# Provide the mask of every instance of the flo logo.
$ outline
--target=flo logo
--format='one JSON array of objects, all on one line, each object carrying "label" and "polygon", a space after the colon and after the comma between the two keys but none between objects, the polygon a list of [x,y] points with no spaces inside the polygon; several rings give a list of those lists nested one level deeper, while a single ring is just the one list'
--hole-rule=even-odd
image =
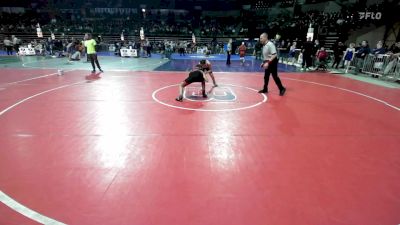
[{"label": "flo logo", "polygon": [[380,20],[382,17],[382,13],[380,12],[375,12],[377,13],[371,12],[359,12],[359,18],[361,19],[365,19],[365,20],[369,19],[373,19]]},{"label": "flo logo", "polygon": [[231,88],[227,87],[216,87],[207,92],[207,98],[203,98],[202,91],[201,87],[186,87],[184,93],[184,98],[188,100],[195,101],[211,101],[226,102],[230,102],[235,101],[237,97],[234,93]]}]

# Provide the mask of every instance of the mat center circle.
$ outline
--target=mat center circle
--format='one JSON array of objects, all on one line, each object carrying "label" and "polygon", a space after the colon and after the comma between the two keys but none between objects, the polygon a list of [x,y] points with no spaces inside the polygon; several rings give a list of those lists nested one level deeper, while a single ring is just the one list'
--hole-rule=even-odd
[{"label": "mat center circle", "polygon": [[249,109],[258,106],[267,101],[267,96],[264,94],[260,94],[255,89],[243,86],[231,84],[220,84],[216,88],[209,85],[206,86],[206,91],[207,97],[203,97],[202,89],[200,84],[195,84],[185,87],[183,96],[184,98],[183,102],[177,102],[173,99],[178,95],[178,84],[163,87],[158,89],[153,92],[152,96],[155,101],[163,105],[174,108],[186,110],[205,111],[231,111]]}]

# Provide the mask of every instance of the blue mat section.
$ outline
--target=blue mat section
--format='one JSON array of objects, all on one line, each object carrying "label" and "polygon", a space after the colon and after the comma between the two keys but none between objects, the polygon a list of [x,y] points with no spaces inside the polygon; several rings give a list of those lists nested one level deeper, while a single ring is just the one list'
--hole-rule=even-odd
[{"label": "blue mat section", "polygon": [[[171,55],[171,59],[176,59],[180,60],[185,59],[193,59],[197,60],[206,59],[216,61],[226,61],[227,59],[227,55],[223,54],[215,54],[207,56],[206,56],[203,54],[188,54],[182,55],[175,53]],[[239,61],[240,59],[239,55],[231,55],[231,61]],[[247,56],[246,55],[245,60],[253,60],[256,58],[253,56]]]},{"label": "blue mat section", "polygon": [[[143,56],[139,58],[146,58],[157,59],[161,59],[165,58],[164,55],[162,55],[157,53],[153,53],[152,52],[151,57],[147,57]],[[98,54],[97,52],[98,56],[112,56],[121,57],[119,56],[114,54],[116,53],[112,52],[98,52]],[[128,57],[126,58],[130,58],[132,57]]]},{"label": "blue mat section", "polygon": [[[226,60],[214,60],[210,58],[206,58],[211,62],[213,67],[213,71],[218,72],[263,72],[263,69],[260,68],[261,60],[256,60],[254,59],[250,60],[246,60],[243,66],[240,61],[236,60],[231,60],[231,65],[226,65]],[[188,71],[192,70],[199,61],[204,58],[195,59],[173,59],[160,66],[154,69],[156,71]],[[295,72],[297,67],[290,65],[282,64],[278,64],[278,71],[283,72]]]},{"label": "blue mat section", "polygon": [[[0,50],[0,55],[1,55],[4,56],[2,55],[7,55],[7,52],[2,50]],[[14,53],[11,55],[16,55],[16,52],[15,51],[11,52]]]},{"label": "blue mat section", "polygon": [[[257,60],[252,56],[247,56],[244,64],[241,63],[238,55],[231,55],[231,65],[226,65],[226,55],[211,55],[207,58],[202,54],[186,54],[185,56],[173,53],[170,60],[165,59],[163,54],[152,54],[152,56],[148,58],[120,58],[119,56],[115,56],[113,52],[99,52],[98,55],[103,57],[100,63],[104,63],[111,69],[117,69],[138,70],[139,66],[143,70],[166,71],[190,71],[203,59],[207,59],[213,64],[213,71],[218,72],[253,72],[262,73],[263,69],[260,68],[261,60]],[[16,56],[4,57],[7,52],[0,51],[2,58],[0,63],[7,66],[11,63],[20,63],[28,61],[29,65],[35,65],[34,60],[39,60],[40,67],[46,67],[46,60],[52,58],[48,56],[46,57],[37,56],[15,57]],[[294,72],[298,69],[295,66],[283,64],[278,64],[278,71],[283,72]],[[55,66],[52,60],[48,62],[47,66],[51,68]],[[67,60],[64,57],[58,60]],[[84,56],[82,61],[86,60]]]}]

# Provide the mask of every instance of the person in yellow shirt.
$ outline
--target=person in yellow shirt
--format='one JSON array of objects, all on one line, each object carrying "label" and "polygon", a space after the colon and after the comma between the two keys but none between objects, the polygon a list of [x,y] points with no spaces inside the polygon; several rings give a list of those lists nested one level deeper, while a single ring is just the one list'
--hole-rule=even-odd
[{"label": "person in yellow shirt", "polygon": [[93,68],[92,73],[96,73],[95,62],[100,72],[104,72],[103,71],[100,66],[99,62],[97,58],[97,55],[95,47],[97,43],[96,42],[92,37],[92,35],[87,33],[84,38],[84,45],[86,48],[86,52],[91,63]]}]

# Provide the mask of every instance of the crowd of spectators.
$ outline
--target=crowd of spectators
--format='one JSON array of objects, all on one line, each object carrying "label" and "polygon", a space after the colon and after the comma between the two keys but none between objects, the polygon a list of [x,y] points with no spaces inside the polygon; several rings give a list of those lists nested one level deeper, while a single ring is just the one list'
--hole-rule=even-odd
[{"label": "crowd of spectators", "polygon": [[[129,47],[163,53],[168,57],[168,54],[175,52],[181,54],[197,52],[197,49],[204,49],[205,53],[216,54],[224,52],[224,43],[216,41],[216,37],[246,37],[253,38],[267,30],[272,37],[279,33],[283,38],[274,40],[283,57],[290,58],[290,62],[294,63],[298,55],[293,54],[294,49],[302,49],[300,53],[306,52],[306,56],[301,64],[305,69],[309,67],[308,55],[316,59],[323,58],[327,62],[332,62],[334,68],[345,67],[343,63],[351,43],[345,43],[349,31],[364,27],[369,24],[382,25],[387,20],[360,19],[359,12],[384,12],[387,7],[384,3],[373,5],[367,7],[355,4],[345,6],[338,12],[329,13],[320,11],[312,11],[302,12],[298,10],[293,13],[282,14],[278,17],[271,17],[261,14],[254,13],[251,9],[240,9],[240,15],[234,16],[205,16],[198,12],[183,10],[177,14],[173,9],[168,13],[157,10],[137,11],[128,15],[121,13],[114,14],[97,12],[92,8],[99,7],[129,7],[129,1],[90,1],[78,2],[74,0],[54,0],[51,7],[59,7],[51,10],[27,10],[24,14],[0,12],[0,33],[7,35],[3,42],[3,46],[8,52],[22,41],[6,34],[30,33],[36,34],[37,24],[40,24],[43,31],[61,34],[92,33],[104,35],[117,35],[122,33],[127,36],[139,36],[140,29],[144,28],[146,36],[180,36],[189,37],[194,34],[198,37],[214,37],[213,42],[195,46],[190,42],[169,40],[154,42],[141,42],[129,41],[112,43],[117,54],[121,48]],[[329,54],[325,54],[324,43],[315,42],[311,43],[301,39],[311,25],[316,32],[334,32],[342,35]],[[354,56],[356,60],[363,59],[370,54],[381,54],[397,52],[399,45],[385,46],[383,42],[374,43],[372,48],[366,40],[363,43],[354,43]],[[63,39],[44,39],[28,43],[38,49],[41,54],[47,54],[54,55],[55,50],[68,52],[72,43],[79,43],[75,40]],[[86,10],[63,11],[58,9],[69,8],[79,9],[84,6]],[[293,2],[288,0],[288,1],[280,6],[289,7]],[[275,10],[267,5],[265,9],[258,10]],[[253,49],[256,54],[255,46],[247,46]],[[35,9],[41,8],[37,4]]]},{"label": "crowd of spectators", "polygon": [[[86,32],[106,34],[118,34],[122,32],[133,35],[138,33],[142,26],[148,35],[156,35],[163,36],[172,35],[189,36],[193,33],[199,36],[207,37],[238,36],[249,37],[262,31],[267,30],[274,34],[278,33],[293,40],[300,33],[306,33],[310,24],[315,28],[319,28],[340,33],[344,33],[351,29],[356,29],[364,26],[370,23],[382,23],[382,20],[360,20],[358,12],[363,11],[369,11],[378,12],[383,10],[382,4],[371,6],[367,8],[361,8],[356,5],[349,7],[342,7],[341,12],[333,13],[327,13],[318,11],[298,12],[295,14],[284,14],[277,18],[273,18],[258,15],[249,10],[241,10],[241,14],[237,16],[223,17],[225,16],[215,17],[204,16],[189,11],[179,14],[170,13],[166,15],[159,12],[161,11],[148,10],[145,14],[141,12],[133,13],[128,15],[122,14],[116,14],[98,13],[88,10],[84,13],[79,12],[69,13],[56,10],[51,14],[47,12],[27,11],[23,14],[17,14],[1,13],[0,16],[1,21],[0,32],[5,33],[36,33],[36,24],[40,23],[44,32],[71,33],[81,33]],[[64,1],[59,4],[75,4],[76,1]],[[92,4],[90,1],[85,4]]]},{"label": "crowd of spectators", "polygon": [[67,33],[81,33],[86,32],[106,34],[118,34],[123,32],[126,34],[137,34],[142,26],[145,29],[146,33],[152,35],[174,35],[189,36],[193,33],[207,37],[221,36],[226,35],[236,35],[239,30],[237,24],[237,18],[222,18],[200,17],[197,18],[183,15],[179,16],[169,15],[162,18],[158,15],[147,15],[145,20],[141,14],[123,15],[102,15],[94,14],[89,17],[84,17],[80,15],[62,14],[50,18],[48,14],[32,13],[17,14],[1,13],[0,16],[1,21],[0,28],[0,32],[5,33],[35,33],[38,22],[44,32]]}]

